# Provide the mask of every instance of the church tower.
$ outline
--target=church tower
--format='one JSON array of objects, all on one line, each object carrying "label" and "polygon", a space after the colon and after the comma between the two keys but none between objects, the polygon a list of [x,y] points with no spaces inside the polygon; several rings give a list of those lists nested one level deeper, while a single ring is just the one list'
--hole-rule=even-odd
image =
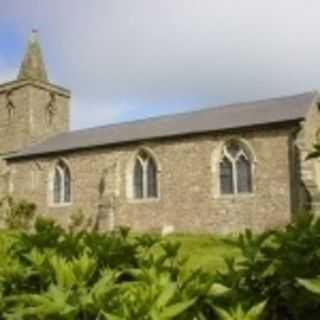
[{"label": "church tower", "polygon": [[0,84],[0,157],[15,152],[17,152],[23,148],[32,144],[42,142],[51,137],[58,134],[69,130],[69,107],[70,93],[67,89],[54,85],[49,82],[40,46],[37,35],[37,31],[34,30],[30,36],[25,54],[16,80],[8,83]]}]

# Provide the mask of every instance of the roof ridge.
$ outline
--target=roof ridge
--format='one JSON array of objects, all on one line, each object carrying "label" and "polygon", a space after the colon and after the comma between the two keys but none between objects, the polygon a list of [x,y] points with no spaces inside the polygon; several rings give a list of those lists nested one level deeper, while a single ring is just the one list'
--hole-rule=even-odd
[{"label": "roof ridge", "polygon": [[134,124],[140,122],[144,122],[152,120],[156,120],[165,118],[169,118],[175,116],[180,116],[192,114],[201,112],[213,109],[224,109],[238,107],[246,106],[250,104],[254,104],[259,103],[273,101],[282,100],[290,98],[296,98],[300,96],[309,95],[317,95],[317,90],[307,91],[302,93],[290,95],[283,96],[279,96],[268,98],[263,98],[261,99],[244,101],[225,104],[208,107],[203,107],[199,109],[196,109],[188,111],[184,111],[170,114],[165,114],[157,116],[153,116],[145,118],[141,118],[133,120],[129,120],[121,122],[102,125],[91,127],[73,130],[72,130],[63,134],[70,133],[78,133],[88,131],[114,127],[124,125],[130,124]]}]

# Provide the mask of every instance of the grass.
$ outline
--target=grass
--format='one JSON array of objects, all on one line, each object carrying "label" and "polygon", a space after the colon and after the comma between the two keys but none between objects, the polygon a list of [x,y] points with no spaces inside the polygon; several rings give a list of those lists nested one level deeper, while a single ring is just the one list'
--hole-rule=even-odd
[{"label": "grass", "polygon": [[199,235],[181,234],[173,235],[165,237],[169,240],[178,241],[181,243],[181,257],[189,259],[187,264],[190,269],[200,267],[209,272],[215,273],[215,272],[224,270],[226,266],[223,259],[230,257],[234,257],[236,258],[240,256],[239,250],[224,242],[222,238],[215,237],[211,235],[207,235],[203,234]]},{"label": "grass", "polygon": [[[238,258],[240,257],[240,251],[236,248],[224,241],[224,238],[206,234],[174,234],[163,237],[164,240],[181,242],[180,254],[182,258],[188,258],[187,264],[188,270],[194,269],[199,267],[206,271],[213,273],[224,270],[226,266],[224,260],[224,259],[233,257]],[[16,234],[16,231],[9,231],[1,230],[0,235],[0,241],[4,235],[8,246],[9,244],[8,239],[13,239],[7,236]]]}]

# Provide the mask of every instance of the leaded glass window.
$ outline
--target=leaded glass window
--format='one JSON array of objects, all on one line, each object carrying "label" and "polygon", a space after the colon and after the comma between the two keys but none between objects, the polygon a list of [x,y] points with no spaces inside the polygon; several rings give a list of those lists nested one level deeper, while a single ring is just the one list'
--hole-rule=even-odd
[{"label": "leaded glass window", "polygon": [[252,185],[251,176],[252,178],[251,171],[251,164],[249,160],[247,159],[242,155],[238,159],[236,163],[237,174],[238,192],[241,193],[248,193],[252,192]]},{"label": "leaded glass window", "polygon": [[71,202],[71,176],[69,168],[64,161],[59,161],[56,166],[54,170],[53,185],[53,202],[56,204],[67,203]]},{"label": "leaded glass window", "polygon": [[138,159],[137,159],[135,164],[134,173],[134,184],[135,198],[139,198],[138,199],[143,197],[143,168],[140,160]]},{"label": "leaded glass window", "polygon": [[251,156],[246,147],[240,143],[233,140],[224,145],[222,159],[220,162],[220,190],[221,194],[230,194],[253,193],[252,179],[253,171]]},{"label": "leaded glass window", "polygon": [[67,203],[71,201],[71,177],[69,168],[66,165],[64,168],[64,190],[63,194],[64,198],[64,202],[68,202]]},{"label": "leaded glass window", "polygon": [[224,194],[233,194],[234,190],[233,181],[233,169],[231,161],[228,158],[224,157],[220,164],[220,172],[221,188],[221,192]]},{"label": "leaded glass window", "polygon": [[147,198],[158,198],[158,172],[157,165],[153,157],[149,155],[146,151],[142,150],[138,155],[135,161],[133,182],[134,192],[134,198],[138,199]]},{"label": "leaded glass window", "polygon": [[149,158],[147,168],[147,189],[148,197],[157,197],[157,168],[155,163],[153,159],[151,158]]},{"label": "leaded glass window", "polygon": [[55,168],[54,181],[54,191],[53,189],[54,195],[54,202],[57,203],[61,202],[61,177],[60,170],[57,169],[59,168]]}]

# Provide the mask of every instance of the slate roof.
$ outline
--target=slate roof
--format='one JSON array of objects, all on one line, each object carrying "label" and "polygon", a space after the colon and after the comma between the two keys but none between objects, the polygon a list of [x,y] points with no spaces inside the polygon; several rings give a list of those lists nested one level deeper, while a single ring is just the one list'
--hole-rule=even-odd
[{"label": "slate roof", "polygon": [[302,94],[278,98],[229,105],[218,107],[212,107],[195,111],[171,115],[157,117],[111,125],[62,133],[42,143],[30,146],[15,154],[10,155],[7,159],[14,159],[56,153],[62,153],[67,151],[134,142],[144,140],[148,140],[193,134],[251,127],[262,125],[279,123],[291,121],[296,121],[304,119],[307,111],[318,95],[317,92],[308,92]]}]

